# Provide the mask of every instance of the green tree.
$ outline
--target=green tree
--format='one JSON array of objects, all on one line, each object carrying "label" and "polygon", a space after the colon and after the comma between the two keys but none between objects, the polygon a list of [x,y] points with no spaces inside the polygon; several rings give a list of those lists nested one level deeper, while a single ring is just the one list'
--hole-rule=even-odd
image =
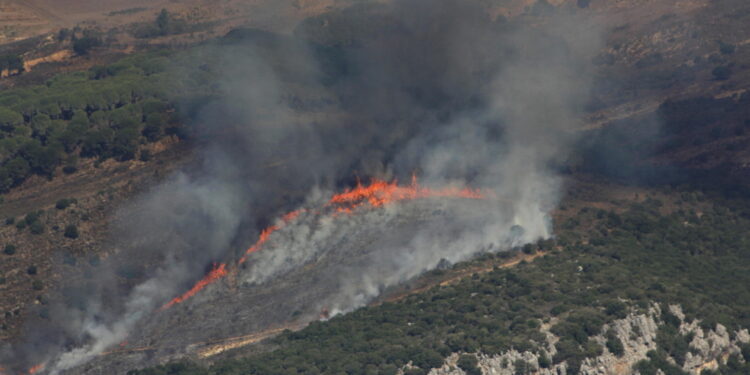
[{"label": "green tree", "polygon": [[6,244],[6,245],[4,249],[4,253],[7,255],[14,255],[16,252],[16,246],[12,244]]},{"label": "green tree", "polygon": [[23,116],[19,113],[15,111],[5,107],[0,107],[0,130],[9,132],[13,131],[15,127],[23,124],[24,120]]},{"label": "green tree", "polygon": [[732,73],[731,67],[727,66],[718,66],[712,70],[712,74],[714,78],[715,79],[720,81],[727,80],[729,79]]},{"label": "green tree", "polygon": [[478,366],[478,360],[476,356],[468,354],[464,354],[459,357],[457,363],[458,367],[465,371],[469,375],[481,375],[481,371]]},{"label": "green tree", "polygon": [[39,221],[34,221],[34,222],[30,224],[29,228],[31,233],[37,235],[43,234],[45,230],[45,228],[44,224]]},{"label": "green tree", "polygon": [[102,42],[98,37],[89,36],[85,36],[79,39],[75,39],[73,43],[73,48],[74,52],[80,56],[84,56],[88,54],[93,48],[101,46]]},{"label": "green tree", "polygon": [[71,204],[75,203],[75,199],[71,199],[66,198],[62,199],[61,199],[56,202],[56,209],[60,210],[64,210],[70,206]]},{"label": "green tree", "polygon": [[621,340],[614,333],[610,331],[607,337],[606,346],[609,351],[616,356],[621,357],[624,353],[624,346]]},{"label": "green tree", "polygon": [[156,21],[156,25],[159,30],[160,35],[165,35],[169,34],[170,30],[171,20],[171,16],[166,9],[162,9],[157,17]]},{"label": "green tree", "polygon": [[[24,158],[20,157],[16,157],[10,161],[4,166],[7,171],[7,177],[11,180],[13,185],[19,184],[25,180],[29,175],[31,170],[28,162]],[[0,178],[2,175],[0,172]]]},{"label": "green tree", "polygon": [[75,239],[79,237],[79,234],[77,226],[73,224],[68,224],[70,225],[67,225],[64,232],[64,236],[71,239]]}]

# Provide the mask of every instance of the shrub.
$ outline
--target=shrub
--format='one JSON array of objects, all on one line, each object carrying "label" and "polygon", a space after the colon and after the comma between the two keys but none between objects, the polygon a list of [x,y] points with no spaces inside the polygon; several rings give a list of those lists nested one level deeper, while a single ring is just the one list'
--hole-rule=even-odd
[{"label": "shrub", "polygon": [[478,360],[475,355],[465,354],[460,356],[457,363],[458,367],[465,371],[469,375],[481,375],[481,371],[478,367]]},{"label": "shrub", "polygon": [[33,265],[29,267],[28,266],[27,273],[30,275],[36,275],[38,270],[36,266]]},{"label": "shrub", "polygon": [[533,245],[531,244],[527,244],[523,246],[522,251],[526,254],[531,254],[535,253],[535,250]]},{"label": "shrub", "polygon": [[79,234],[78,230],[76,225],[72,224],[68,225],[67,225],[64,232],[64,236],[71,239],[75,239],[78,238]]},{"label": "shrub", "polygon": [[64,198],[66,199],[61,199],[56,202],[56,206],[55,207],[59,210],[63,210],[67,208],[72,204],[76,203],[75,199]]},{"label": "shrub", "polygon": [[4,249],[4,253],[8,255],[14,255],[16,252],[16,246],[12,244],[7,244]]},{"label": "shrub", "polygon": [[6,217],[5,224],[8,225],[13,225],[15,222],[15,217],[8,217],[7,219]]},{"label": "shrub", "polygon": [[732,54],[735,52],[736,48],[734,45],[720,41],[719,44],[719,50],[721,54],[728,55]]},{"label": "shrub", "polygon": [[34,221],[30,226],[30,231],[32,234],[39,235],[45,232],[45,225],[38,221]]},{"label": "shrub", "polygon": [[90,50],[101,45],[102,43],[100,39],[95,37],[88,36],[80,38],[74,41],[73,45],[73,49],[75,53],[81,56],[88,54]]},{"label": "shrub", "polygon": [[624,353],[624,347],[622,342],[615,334],[611,332],[608,336],[606,343],[606,346],[609,351],[616,356],[621,357]]},{"label": "shrub", "polygon": [[517,375],[525,375],[530,373],[530,366],[525,360],[521,359],[518,359],[514,361],[514,370],[515,368],[514,374]]},{"label": "shrub", "polygon": [[43,290],[44,286],[44,284],[39,280],[34,280],[32,283],[32,288],[35,290],[39,291]]},{"label": "shrub", "polygon": [[414,365],[423,369],[428,370],[434,368],[438,368],[442,366],[444,361],[443,357],[440,354],[433,350],[424,350],[417,354],[413,359]]},{"label": "shrub", "polygon": [[717,67],[712,70],[712,74],[715,80],[723,81],[724,80],[728,80],[733,72],[729,66],[720,66],[718,67]]},{"label": "shrub", "polygon": [[151,152],[148,150],[141,150],[140,155],[140,161],[147,162],[151,160]]},{"label": "shrub", "polygon": [[543,353],[539,356],[538,361],[538,363],[540,368],[549,368],[551,365],[552,364],[550,358],[544,353]]}]

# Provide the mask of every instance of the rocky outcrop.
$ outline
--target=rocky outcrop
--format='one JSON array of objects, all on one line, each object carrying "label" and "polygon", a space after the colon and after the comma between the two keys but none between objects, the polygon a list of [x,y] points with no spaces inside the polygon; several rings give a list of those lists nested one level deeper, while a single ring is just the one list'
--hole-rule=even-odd
[{"label": "rocky outcrop", "polygon": [[[659,326],[665,323],[660,320],[661,308],[655,304],[644,312],[633,312],[623,319],[613,321],[604,326],[600,335],[593,337],[604,348],[601,356],[585,359],[578,373],[584,375],[615,375],[636,374],[632,367],[638,362],[647,358],[647,353],[657,348],[656,339]],[[694,334],[682,369],[691,374],[699,374],[704,369],[715,369],[731,355],[741,353],[740,344],[750,342],[750,333],[745,329],[731,333],[719,323],[714,330],[705,330],[700,327],[698,319],[686,323],[684,314],[679,306],[669,306],[670,312],[681,320],[679,330],[682,335]],[[539,352],[522,352],[511,350],[500,355],[490,355],[477,354],[478,366],[484,375],[516,375],[516,364],[523,364],[528,374],[547,375],[569,375],[568,366],[563,362],[547,368],[541,368],[539,361],[542,356],[552,358],[556,351],[554,345],[558,338],[548,331],[550,325],[543,325],[542,330],[547,336],[547,347]],[[460,354],[454,353],[447,358],[442,368],[430,370],[429,375],[465,375],[464,371],[456,365]],[[612,353],[605,346],[607,339],[604,334],[611,331],[622,341],[624,352],[619,356]]]}]

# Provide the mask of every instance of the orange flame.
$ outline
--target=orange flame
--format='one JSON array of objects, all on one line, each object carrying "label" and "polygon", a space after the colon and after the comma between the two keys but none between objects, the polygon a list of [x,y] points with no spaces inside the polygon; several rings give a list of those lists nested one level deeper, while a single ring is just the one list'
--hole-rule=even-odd
[{"label": "orange flame", "polygon": [[399,186],[396,180],[389,182],[377,179],[373,179],[368,186],[364,186],[358,181],[357,186],[342,193],[334,195],[328,203],[329,206],[338,206],[336,211],[349,213],[354,209],[359,207],[367,203],[374,207],[379,207],[387,204],[404,200],[409,200],[421,198],[440,197],[450,197],[472,199],[483,199],[487,197],[479,190],[464,188],[449,187],[440,189],[432,189],[420,186],[415,176],[413,176],[411,185],[407,186]]},{"label": "orange flame", "polygon": [[241,259],[240,258],[239,264],[246,263],[248,255],[257,251],[258,251],[263,244],[268,241],[269,238],[272,233],[280,229],[280,227],[276,225],[272,225],[262,230],[258,240],[254,245],[247,249],[245,253]]},{"label": "orange flame", "polygon": [[297,218],[301,213],[305,211],[304,209],[299,209],[294,211],[293,211],[286,214],[282,216],[282,221],[286,224],[287,224]]},{"label": "orange flame", "polygon": [[40,371],[44,369],[44,364],[38,364],[29,369],[28,374],[31,375],[35,374]]},{"label": "orange flame", "polygon": [[[484,199],[488,196],[481,191],[467,188],[450,187],[439,189],[433,189],[420,186],[417,180],[416,176],[412,176],[412,183],[408,186],[399,186],[396,180],[389,182],[375,178],[371,180],[370,184],[365,186],[359,181],[355,187],[333,196],[325,206],[334,207],[337,213],[351,213],[355,209],[368,203],[373,207],[380,207],[395,202],[422,198],[441,197],[447,197],[471,199]],[[300,209],[288,213],[282,216],[280,221],[262,230],[257,241],[252,246],[248,248],[238,262],[240,265],[246,262],[249,255],[260,250],[274,232],[278,231],[298,217],[306,209]],[[165,310],[192,297],[205,287],[227,275],[226,264],[214,265],[214,268],[202,279],[195,284],[190,290],[161,307],[160,311]],[[320,212],[313,211],[316,215]]]},{"label": "orange flame", "polygon": [[243,256],[239,261],[239,265],[240,264],[246,263],[248,255],[255,252],[259,250],[263,244],[267,242],[271,234],[279,230],[292,221],[298,217],[301,213],[305,211],[304,209],[299,209],[283,215],[281,216],[282,223],[270,226],[262,230],[258,240],[255,244],[248,248]]},{"label": "orange flame", "polygon": [[202,279],[195,284],[191,289],[180,296],[176,297],[160,308],[160,311],[166,310],[176,304],[183,302],[196,294],[206,286],[227,275],[226,264],[223,263],[219,264],[214,263],[212,270]]}]

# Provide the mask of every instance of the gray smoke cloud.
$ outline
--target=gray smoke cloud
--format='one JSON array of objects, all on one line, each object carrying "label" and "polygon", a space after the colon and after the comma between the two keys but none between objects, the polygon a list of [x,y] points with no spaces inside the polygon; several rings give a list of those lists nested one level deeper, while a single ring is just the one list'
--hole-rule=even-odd
[{"label": "gray smoke cloud", "polygon": [[[52,374],[72,370],[126,338],[129,332],[164,303],[194,282],[212,261],[233,261],[271,219],[298,206],[318,207],[343,186],[351,186],[353,176],[391,178],[406,181],[415,172],[424,186],[468,186],[494,191],[492,199],[460,205],[431,200],[431,210],[443,209],[447,216],[436,225],[422,225],[411,204],[394,205],[348,217],[304,215],[275,234],[265,250],[253,254],[239,276],[246,286],[265,283],[325,255],[334,244],[355,236],[361,228],[386,227],[396,222],[413,229],[405,236],[372,240],[365,260],[336,270],[341,283],[321,303],[336,312],[348,312],[372,300],[383,290],[435,267],[443,258],[454,263],[486,250],[498,251],[552,236],[549,214],[559,199],[561,182],[553,167],[566,157],[592,78],[589,61],[599,51],[601,31],[588,21],[570,13],[519,21],[491,20],[480,4],[464,0],[400,0],[387,5],[363,5],[303,22],[292,37],[253,31],[238,32],[202,53],[218,55],[225,80],[220,83],[223,99],[207,105],[194,122],[198,149],[196,161],[119,212],[112,238],[118,253],[106,262],[83,306],[77,309],[60,307],[53,327],[43,327],[46,343],[29,345],[43,355]],[[145,282],[124,288],[113,275],[126,264],[137,268],[144,261]]]}]

